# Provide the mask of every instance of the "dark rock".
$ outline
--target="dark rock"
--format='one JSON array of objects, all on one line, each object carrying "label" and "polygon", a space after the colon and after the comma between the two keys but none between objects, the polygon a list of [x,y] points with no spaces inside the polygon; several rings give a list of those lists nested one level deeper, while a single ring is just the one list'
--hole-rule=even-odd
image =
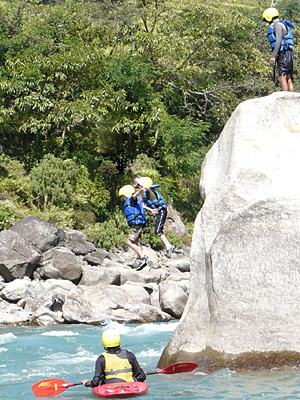
[{"label": "dark rock", "polygon": [[74,254],[79,255],[85,255],[92,252],[96,250],[96,248],[94,244],[88,240],[85,234],[79,231],[75,230],[65,230],[66,238],[65,246],[73,252]]},{"label": "dark rock", "polygon": [[0,273],[7,282],[9,282],[15,279],[21,279],[26,276],[31,277],[34,270],[40,262],[41,258],[37,248],[33,246],[30,242],[16,232],[6,230],[1,232],[0,233],[0,246],[1,250],[0,257]]},{"label": "dark rock", "polygon": [[65,240],[65,235],[64,231],[51,223],[42,220],[36,217],[29,216],[31,217],[26,217],[18,222],[9,229],[15,232],[22,236],[36,247],[39,251],[43,253],[51,248],[59,245],[63,245]]}]

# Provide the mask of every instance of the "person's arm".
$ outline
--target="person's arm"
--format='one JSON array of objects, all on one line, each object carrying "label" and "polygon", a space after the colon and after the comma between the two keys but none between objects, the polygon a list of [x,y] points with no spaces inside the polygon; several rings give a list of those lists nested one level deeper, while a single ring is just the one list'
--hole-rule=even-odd
[{"label": "person's arm", "polygon": [[[145,187],[144,190],[148,199],[148,200],[152,201],[156,199],[157,198],[154,192],[150,189]],[[158,209],[157,208],[153,208],[147,207],[143,202],[143,208],[155,215],[158,213]]]},{"label": "person's arm", "polygon": [[105,360],[103,356],[104,355],[100,355],[96,361],[95,370],[94,376],[92,380],[90,381],[87,379],[82,380],[82,383],[87,387],[93,387],[98,386],[103,384],[105,380],[105,372],[104,374],[105,366]]},{"label": "person's arm", "polygon": [[140,366],[134,354],[131,352],[127,350],[126,350],[127,352],[128,360],[132,367],[133,377],[136,381],[145,381],[146,379],[146,375],[142,368]]},{"label": "person's arm", "polygon": [[149,207],[144,203],[143,204],[143,208],[148,211],[152,213],[153,213],[154,209],[153,209]]},{"label": "person's arm", "polygon": [[140,190],[136,191],[138,192],[132,193],[134,194],[130,197],[132,197],[136,200],[138,196],[142,193],[143,193],[144,190],[141,186]]}]

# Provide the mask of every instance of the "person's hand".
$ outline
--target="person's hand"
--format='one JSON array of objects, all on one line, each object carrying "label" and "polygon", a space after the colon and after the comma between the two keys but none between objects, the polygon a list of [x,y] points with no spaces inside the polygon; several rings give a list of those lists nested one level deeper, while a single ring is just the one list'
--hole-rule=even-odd
[{"label": "person's hand", "polygon": [[276,58],[275,57],[271,57],[269,60],[269,63],[272,65],[274,65],[276,61]]},{"label": "person's hand", "polygon": [[156,207],[155,209],[151,209],[152,214],[158,215],[156,214],[158,214],[158,210]]},{"label": "person's hand", "polygon": [[88,379],[84,379],[80,382],[84,385],[88,382],[90,381]]}]

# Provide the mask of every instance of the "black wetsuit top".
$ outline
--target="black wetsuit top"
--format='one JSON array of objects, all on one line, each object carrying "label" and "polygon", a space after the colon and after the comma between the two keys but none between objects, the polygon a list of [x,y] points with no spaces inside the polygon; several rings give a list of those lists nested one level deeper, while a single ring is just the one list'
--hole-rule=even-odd
[{"label": "black wetsuit top", "polygon": [[[95,369],[95,373],[93,378],[90,383],[85,385],[93,387],[101,385],[105,383],[105,359],[103,355],[100,355],[96,361]],[[125,350],[126,352],[127,358],[132,368],[133,377],[135,381],[142,381],[146,380],[146,374],[140,366],[135,356],[131,351]],[[108,353],[117,354],[121,352],[121,349],[115,351],[109,350],[107,351]],[[117,382],[123,380],[116,379]],[[109,381],[112,382],[112,380]]]}]

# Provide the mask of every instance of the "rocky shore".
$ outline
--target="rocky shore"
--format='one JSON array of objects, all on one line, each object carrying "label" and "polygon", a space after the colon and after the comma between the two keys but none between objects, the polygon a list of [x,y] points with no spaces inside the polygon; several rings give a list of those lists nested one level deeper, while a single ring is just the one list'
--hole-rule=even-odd
[{"label": "rocky shore", "polygon": [[8,230],[0,232],[0,324],[9,325],[18,325],[31,324],[42,325],[72,323],[97,324],[105,324],[108,319],[122,323],[139,323],[168,321],[180,318],[186,305],[189,292],[190,264],[189,259],[189,247],[174,251],[171,259],[166,258],[163,252],[155,252],[149,247],[144,247],[144,253],[149,256],[148,265],[141,271],[135,271],[138,261],[133,253],[119,250],[115,253],[105,251],[94,246],[82,232],[74,230],[63,230],[52,224],[35,217],[26,217]]}]

